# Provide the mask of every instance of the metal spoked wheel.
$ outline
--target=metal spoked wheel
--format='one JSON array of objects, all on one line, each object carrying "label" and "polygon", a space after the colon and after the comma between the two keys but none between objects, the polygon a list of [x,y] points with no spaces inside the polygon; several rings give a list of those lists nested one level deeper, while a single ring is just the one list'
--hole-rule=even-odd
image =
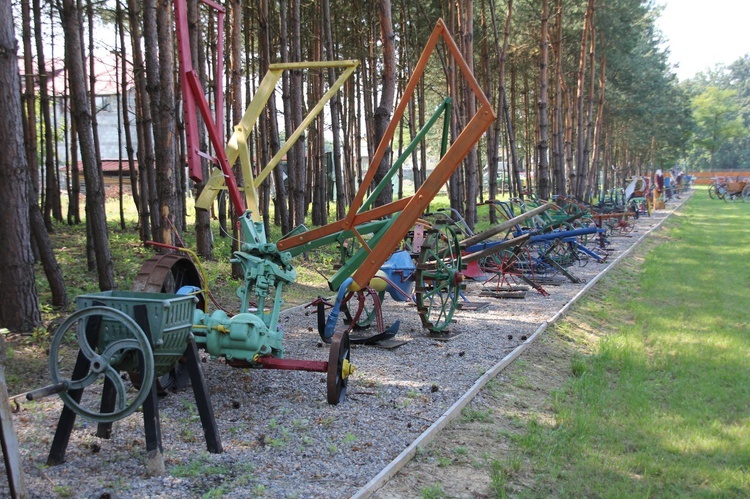
[{"label": "metal spoked wheel", "polygon": [[718,186],[717,185],[716,194],[718,199],[723,200],[727,202],[730,200],[726,199],[729,191],[727,186],[725,183]]},{"label": "metal spoked wheel", "polygon": [[708,190],[708,194],[711,199],[717,199],[716,185],[713,183],[709,185]]},{"label": "metal spoked wheel", "polygon": [[[351,292],[342,302],[342,308],[347,318],[345,322],[349,326],[349,330],[366,328],[372,326],[376,321],[378,312],[378,308],[382,299],[375,303],[375,298],[378,295],[374,291],[361,289],[355,292]],[[352,298],[356,298],[356,304],[352,303]]]},{"label": "metal spoked wheel", "polygon": [[348,378],[354,371],[354,367],[350,360],[350,345],[348,332],[344,331],[340,331],[334,334],[330,347],[328,364],[327,379],[327,400],[329,404],[336,405],[344,400],[348,383]]},{"label": "metal spoked wheel", "polygon": [[[181,288],[188,286],[201,288],[202,284],[199,272],[192,260],[182,255],[174,253],[157,255],[145,261],[142,265],[132,285],[132,291],[156,293],[175,293]],[[177,390],[190,386],[189,374],[184,363],[184,359],[179,359],[171,370],[157,378],[157,391],[159,395],[166,395],[169,390]],[[141,380],[138,373],[134,372],[130,374],[131,381],[136,388],[140,388]],[[201,292],[197,296],[199,300],[196,304],[196,308],[204,309],[205,296]]]},{"label": "metal spoked wheel", "polygon": [[461,256],[459,243],[455,232],[450,226],[440,226],[429,231],[426,241],[422,248],[416,272],[416,298],[418,310],[423,326],[433,332],[443,332],[450,324],[457,305],[463,277]]},{"label": "metal spoked wheel", "polygon": [[[106,306],[94,306],[75,312],[62,323],[53,337],[50,347],[49,367],[53,384],[66,383],[68,390],[82,390],[87,387],[89,392],[76,396],[65,390],[59,393],[66,406],[85,419],[99,423],[117,421],[135,412],[145,401],[154,382],[154,364],[152,348],[145,334],[133,319],[121,311]],[[101,397],[96,397],[108,384],[115,392],[114,410],[105,413],[101,407]],[[136,394],[127,388],[120,371],[137,371],[143,381]],[[74,365],[82,366],[84,361],[89,364],[85,372],[74,373]],[[77,363],[70,348],[76,342],[78,347]]]},{"label": "metal spoked wheel", "polygon": [[744,187],[741,193],[742,198],[743,202],[750,202],[750,184]]}]

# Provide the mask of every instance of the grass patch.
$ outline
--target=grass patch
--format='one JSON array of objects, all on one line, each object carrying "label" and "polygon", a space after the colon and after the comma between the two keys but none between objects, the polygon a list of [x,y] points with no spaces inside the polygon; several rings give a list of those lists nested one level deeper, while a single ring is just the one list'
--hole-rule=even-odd
[{"label": "grass patch", "polygon": [[609,281],[627,283],[627,290],[615,285],[594,300],[583,301],[558,329],[567,337],[579,335],[582,345],[589,343],[590,331],[577,323],[575,314],[605,303],[609,320],[603,322],[600,341],[573,358],[568,386],[551,398],[555,414],[554,424],[531,421],[516,443],[532,458],[536,480],[535,493],[572,497],[644,497],[649,496],[694,497],[699,496],[750,497],[750,371],[747,358],[750,351],[750,290],[747,267],[750,256],[750,231],[746,230],[750,205],[717,203],[700,190],[650,243],[639,268],[619,268]]}]

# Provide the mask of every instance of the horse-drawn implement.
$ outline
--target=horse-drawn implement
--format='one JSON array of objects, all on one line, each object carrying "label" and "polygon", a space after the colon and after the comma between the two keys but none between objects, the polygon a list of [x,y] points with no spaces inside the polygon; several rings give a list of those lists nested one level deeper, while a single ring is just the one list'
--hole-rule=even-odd
[{"label": "horse-drawn implement", "polygon": [[[112,423],[127,416],[143,405],[148,450],[161,449],[156,393],[188,376],[193,387],[210,452],[222,452],[221,444],[197,353],[199,348],[233,367],[313,371],[327,374],[327,401],[336,405],[344,399],[348,377],[355,370],[350,360],[349,329],[336,329],[337,313],[343,306],[356,322],[376,318],[383,329],[378,300],[387,289],[394,296],[411,294],[409,287],[389,289],[396,279],[413,281],[418,312],[426,329],[441,331],[449,324],[457,304],[462,276],[461,252],[454,231],[446,226],[424,227],[418,219],[495,118],[494,112],[442,21],[438,21],[411,76],[345,218],[312,230],[299,227],[276,242],[269,241],[259,216],[256,189],[267,176],[356,67],[356,60],[333,63],[296,63],[272,65],[226,146],[221,141],[221,115],[213,115],[192,63],[187,35],[187,17],[184,0],[174,1],[190,175],[199,181],[201,152],[198,147],[197,112],[205,122],[214,154],[210,159],[218,166],[195,205],[209,208],[217,194],[225,188],[238,216],[241,244],[230,260],[242,268],[243,281],[238,289],[239,313],[230,314],[221,309],[210,311],[208,285],[200,265],[186,248],[158,255],[145,262],[131,292],[112,291],[77,297],[77,311],[65,320],[53,337],[50,359],[52,385],[30,393],[32,399],[58,392],[65,403],[48,461],[51,465],[62,462],[76,415],[99,423],[98,436],[108,436]],[[279,322],[285,285],[295,282],[294,257],[310,249],[335,243],[350,248],[340,269],[328,281],[330,288],[338,298],[319,334],[330,347],[327,360],[287,359]],[[442,42],[478,103],[478,110],[451,144],[447,144],[451,99],[447,98],[407,151],[396,161],[378,187],[373,185],[376,169],[387,152],[396,129],[437,45]],[[335,67],[343,73],[257,177],[253,175],[247,139],[283,71],[305,68]],[[444,125],[442,155],[431,173],[413,195],[373,208],[373,201],[412,149],[441,117]],[[244,192],[239,188],[231,166],[238,160],[243,168]],[[64,346],[72,341],[78,352],[74,361],[62,359]],[[223,20],[223,8],[211,1],[207,3]],[[411,252],[397,251],[407,238]],[[132,379],[136,394],[122,380]],[[214,103],[218,114],[224,105],[221,101]]]},{"label": "horse-drawn implement", "polygon": [[739,177],[732,178],[728,177],[713,177],[709,186],[708,191],[709,196],[713,199],[723,200],[726,202],[733,202],[738,199],[742,199],[743,202],[750,202],[750,182],[747,178]]}]

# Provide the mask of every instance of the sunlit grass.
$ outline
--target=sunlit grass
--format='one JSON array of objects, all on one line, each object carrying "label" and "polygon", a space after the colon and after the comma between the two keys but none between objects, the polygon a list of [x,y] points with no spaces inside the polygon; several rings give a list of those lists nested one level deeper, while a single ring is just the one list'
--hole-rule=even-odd
[{"label": "sunlit grass", "polygon": [[[750,345],[750,274],[746,268],[750,257],[750,233],[747,229],[750,205],[716,203],[699,191],[681,214],[666,224],[664,242],[652,247],[639,270],[622,269],[610,277],[608,295],[599,298],[608,304],[608,321],[594,354],[574,358],[575,375],[564,390],[554,397],[556,424],[545,426],[533,421],[519,442],[534,462],[537,491],[547,490],[563,497],[594,496],[620,497],[681,496],[750,497],[750,371],[748,364]],[[569,322],[558,327],[568,337],[586,335]],[[626,292],[615,284],[618,279],[630,283]],[[584,315],[591,309],[590,301],[578,306]]]}]

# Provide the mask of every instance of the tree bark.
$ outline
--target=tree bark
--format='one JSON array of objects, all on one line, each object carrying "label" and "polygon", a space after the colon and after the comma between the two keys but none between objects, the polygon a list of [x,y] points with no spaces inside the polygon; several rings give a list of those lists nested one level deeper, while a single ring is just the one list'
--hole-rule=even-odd
[{"label": "tree bark", "polygon": [[[202,86],[206,89],[205,53],[201,41],[204,35],[200,19],[198,0],[187,0],[187,11],[190,46],[193,67],[196,71]],[[211,231],[211,211],[195,208],[196,252],[202,259],[213,259],[213,235]],[[201,150],[207,150],[207,141],[205,124],[200,114],[197,114],[198,124],[198,140]],[[210,174],[207,162],[201,157],[201,168],[203,181],[195,185],[198,197],[200,195]],[[190,89],[183,88],[181,92],[186,92]]]},{"label": "tree bark", "polygon": [[155,114],[156,124],[154,131],[156,167],[156,182],[161,220],[161,241],[170,244],[173,240],[173,230],[177,232],[176,237],[180,236],[182,213],[181,206],[177,198],[177,182],[178,176],[176,159],[177,155],[175,102],[173,14],[171,0],[157,0],[156,18],[158,45],[158,57],[159,99]]},{"label": "tree bark", "polygon": [[538,196],[543,199],[548,199],[550,192],[548,152],[549,147],[548,136],[548,77],[547,73],[548,63],[549,44],[548,35],[548,0],[542,0],[541,27],[540,56],[540,80],[539,111],[539,136],[538,151],[539,155],[538,178]]},{"label": "tree bark", "polygon": [[[393,103],[395,95],[396,76],[395,59],[395,36],[393,31],[392,22],[391,4],[390,0],[379,0],[379,8],[380,32],[383,53],[382,70],[382,89],[379,104],[374,112],[374,135],[373,146],[377,147],[384,135],[389,124],[393,110]],[[374,185],[379,184],[388,172],[391,162],[391,151],[390,146],[378,166],[374,179]],[[393,198],[392,182],[388,183],[375,201],[373,206],[380,206],[391,202]]]},{"label": "tree bark", "polygon": [[[464,217],[468,226],[473,229],[477,219],[477,166],[478,160],[476,144],[469,152],[464,162],[465,168],[465,203]],[[463,40],[463,56],[470,71],[474,73],[474,48],[473,33],[474,29],[473,0],[467,0],[464,5]],[[468,123],[469,119],[476,114],[476,100],[473,92],[467,85],[463,85],[464,89],[465,117],[464,124]]]},{"label": "tree bark", "polygon": [[[307,183],[306,173],[305,142],[301,137],[292,147],[290,151],[288,164],[289,176],[289,187],[291,191],[290,207],[292,208],[293,226],[304,225],[306,212],[306,196],[305,187]],[[290,96],[289,107],[285,107],[285,113],[288,113],[291,121],[287,133],[287,137],[297,128],[302,121],[302,110],[304,105],[302,76],[300,71],[291,71],[289,90]],[[299,0],[293,0],[290,4],[288,23],[291,32],[289,60],[293,62],[301,62],[301,20],[300,15],[301,9]]]},{"label": "tree bark", "polygon": [[565,128],[563,105],[563,81],[564,77],[563,73],[562,56],[563,43],[562,28],[562,15],[563,11],[562,0],[558,0],[557,11],[556,42],[554,46],[554,51],[556,55],[555,66],[555,91],[553,115],[553,185],[553,189],[554,193],[560,196],[564,196],[566,192],[565,155],[564,151],[565,147],[564,132]]},{"label": "tree bark", "polygon": [[[332,97],[330,101],[333,150],[332,152],[336,194],[336,218],[340,220],[344,218],[346,214],[346,202],[342,167],[341,156],[342,152],[341,137],[341,126],[340,122],[341,108],[338,93]],[[333,61],[337,58],[334,49],[331,23],[330,0],[322,0],[323,20],[323,26],[325,37],[325,46],[326,60]],[[333,68],[328,68],[328,80],[330,86],[336,81],[336,76]]]},{"label": "tree bark", "polygon": [[146,241],[152,239],[151,227],[150,188],[150,181],[154,161],[152,135],[152,121],[146,79],[143,52],[141,46],[140,12],[137,0],[128,0],[128,9],[127,9],[133,58],[133,75],[135,90],[136,116],[136,130],[138,141],[138,161],[140,196],[138,207],[140,234],[141,241]]},{"label": "tree bark", "polygon": [[602,54],[600,65],[599,90],[596,122],[594,132],[592,148],[592,173],[590,185],[595,186],[594,195],[599,194],[599,183],[597,180],[598,173],[601,171],[606,172],[606,169],[600,163],[600,142],[604,116],[604,106],[605,84],[606,80],[605,75],[606,59]]},{"label": "tree bark", "polygon": [[579,198],[583,196],[583,189],[586,165],[584,163],[585,159],[584,100],[584,81],[586,66],[586,49],[588,41],[588,37],[592,20],[594,5],[595,0],[588,0],[581,40],[579,56],[579,64],[577,76],[576,103],[576,167],[574,181],[574,192]]},{"label": "tree bark", "polygon": [[[154,162],[149,166],[153,166],[148,175],[149,208],[152,230],[152,238],[157,241],[162,241],[162,227],[163,223],[160,208],[160,200],[157,189],[157,175],[156,171],[164,153],[161,141],[161,131],[160,101],[161,95],[159,71],[159,46],[157,36],[157,9],[156,0],[143,0],[143,33],[145,52],[145,64],[146,86],[148,101],[144,100],[144,105],[148,104],[152,127]],[[128,0],[135,3],[137,0]]]},{"label": "tree bark", "polygon": [[94,248],[100,290],[109,290],[115,287],[112,261],[108,241],[108,229],[106,221],[103,186],[97,165],[92,128],[91,113],[84,76],[83,59],[80,31],[79,12],[74,0],[63,0],[62,8],[63,28],[65,33],[66,61],[70,83],[70,91],[74,110],[72,118],[76,123],[86,188],[86,207],[87,225],[91,227],[92,240]]},{"label": "tree bark", "polygon": [[121,1],[117,0],[116,7],[116,17],[120,36],[121,68],[122,73],[120,82],[121,108],[128,163],[130,178],[131,191],[134,203],[138,210],[141,204],[138,182],[138,172],[135,165],[134,151],[131,130],[130,110],[128,105],[127,54],[126,43],[125,45],[124,15],[122,8]]},{"label": "tree bark", "polygon": [[4,243],[0,247],[0,256],[4,269],[0,274],[0,324],[16,332],[30,332],[40,323],[41,318],[34,277],[34,260],[30,238],[29,199],[29,187],[30,179],[24,144],[21,104],[19,97],[21,93],[18,73],[17,46],[10,2],[0,2],[0,141],[3,145],[3,152],[0,156],[0,197],[3,201],[5,215],[0,218],[0,237]]}]

